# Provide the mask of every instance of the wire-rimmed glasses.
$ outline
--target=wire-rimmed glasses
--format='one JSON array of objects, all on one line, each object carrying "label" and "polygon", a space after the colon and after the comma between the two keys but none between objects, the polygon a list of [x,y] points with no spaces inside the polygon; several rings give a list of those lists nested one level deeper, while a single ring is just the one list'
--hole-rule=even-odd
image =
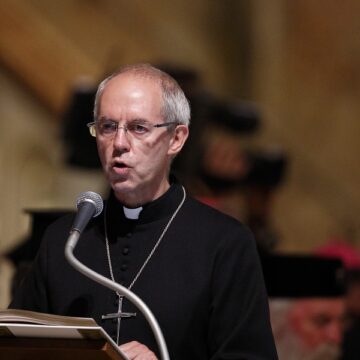
[{"label": "wire-rimmed glasses", "polygon": [[173,125],[178,125],[179,123],[174,121],[157,124],[153,124],[146,121],[142,121],[134,120],[129,122],[124,125],[121,125],[116,121],[109,119],[100,119],[100,120],[88,123],[87,126],[89,129],[90,133],[94,138],[98,134],[103,137],[110,138],[116,135],[119,129],[123,129],[126,134],[128,133],[134,137],[139,139],[144,138],[150,134],[154,128],[167,127]]}]

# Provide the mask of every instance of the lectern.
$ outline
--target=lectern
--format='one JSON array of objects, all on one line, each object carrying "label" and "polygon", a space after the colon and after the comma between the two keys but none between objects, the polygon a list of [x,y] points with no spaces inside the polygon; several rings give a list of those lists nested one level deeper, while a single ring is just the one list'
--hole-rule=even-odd
[{"label": "lectern", "polygon": [[5,310],[0,312],[0,360],[79,360],[83,359],[90,360],[127,360],[115,343],[101,327],[99,327],[93,319],[89,319],[58,316],[20,310]]}]

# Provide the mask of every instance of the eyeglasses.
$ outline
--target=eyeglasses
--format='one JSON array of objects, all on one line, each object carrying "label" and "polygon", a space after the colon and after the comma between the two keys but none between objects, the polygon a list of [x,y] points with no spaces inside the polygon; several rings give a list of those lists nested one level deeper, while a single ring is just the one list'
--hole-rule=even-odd
[{"label": "eyeglasses", "polygon": [[150,134],[154,128],[158,128],[165,127],[173,125],[178,125],[178,122],[167,122],[159,124],[152,124],[147,122],[141,121],[132,121],[122,126],[119,126],[119,123],[113,120],[108,119],[96,121],[88,123],[87,126],[89,129],[90,133],[94,138],[98,134],[103,137],[110,138],[116,135],[117,131],[122,128],[126,133],[128,133],[134,137],[139,139],[144,138]]}]

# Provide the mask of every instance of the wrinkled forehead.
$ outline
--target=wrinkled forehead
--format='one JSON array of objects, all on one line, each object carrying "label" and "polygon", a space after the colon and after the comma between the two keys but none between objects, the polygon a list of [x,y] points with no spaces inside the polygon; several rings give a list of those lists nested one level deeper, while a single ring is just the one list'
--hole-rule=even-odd
[{"label": "wrinkled forehead", "polygon": [[157,96],[162,98],[162,91],[161,82],[159,78],[150,75],[133,73],[131,72],[125,72],[117,75],[108,81],[104,88],[103,93],[110,92],[114,92],[120,94],[127,94],[133,91],[140,90],[148,95]]},{"label": "wrinkled forehead", "polygon": [[104,88],[100,100],[100,110],[99,115],[109,111],[109,109],[116,111],[132,111],[147,114],[151,114],[157,117],[161,116],[163,104],[163,99],[162,92],[159,81],[151,77],[147,77],[124,73],[110,79]]},{"label": "wrinkled forehead", "polygon": [[303,300],[294,303],[292,311],[298,315],[303,316],[314,316],[318,314],[327,314],[330,316],[339,316],[339,317],[343,315],[345,310],[345,303],[343,297],[337,298],[315,298]]}]

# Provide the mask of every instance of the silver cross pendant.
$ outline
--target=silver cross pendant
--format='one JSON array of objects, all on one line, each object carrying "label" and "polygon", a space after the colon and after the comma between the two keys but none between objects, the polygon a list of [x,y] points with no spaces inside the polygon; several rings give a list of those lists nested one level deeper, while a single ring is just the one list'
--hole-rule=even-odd
[{"label": "silver cross pendant", "polygon": [[118,312],[116,313],[112,313],[104,315],[102,315],[102,319],[105,320],[113,319],[117,319],[117,338],[116,343],[119,344],[120,327],[122,318],[129,318],[134,317],[138,314],[129,312],[124,312],[122,311],[123,299],[124,297],[119,295]]}]

